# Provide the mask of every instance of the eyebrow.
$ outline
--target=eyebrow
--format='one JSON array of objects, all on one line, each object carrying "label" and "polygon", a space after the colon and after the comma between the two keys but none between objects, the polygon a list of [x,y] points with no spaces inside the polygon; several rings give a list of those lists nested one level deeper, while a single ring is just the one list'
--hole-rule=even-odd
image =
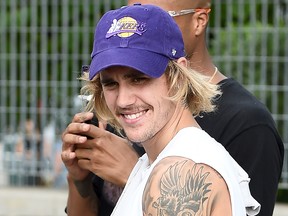
[{"label": "eyebrow", "polygon": [[[141,76],[147,76],[147,75],[133,68],[131,68],[127,67],[127,70],[124,72],[126,72],[124,76],[124,79],[129,79]],[[100,83],[103,84],[108,83],[112,81],[114,80],[108,76],[110,75],[107,76],[109,77],[106,77],[102,75],[101,77],[100,75]],[[107,73],[109,73],[108,71]]]}]

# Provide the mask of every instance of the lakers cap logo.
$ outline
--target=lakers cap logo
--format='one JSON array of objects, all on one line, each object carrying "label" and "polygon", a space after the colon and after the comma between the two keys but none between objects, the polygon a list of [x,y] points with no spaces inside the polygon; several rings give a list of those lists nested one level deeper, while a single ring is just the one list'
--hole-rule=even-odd
[{"label": "lakers cap logo", "polygon": [[146,23],[140,22],[131,17],[124,17],[118,20],[116,19],[114,19],[106,35],[106,38],[109,38],[113,36],[117,35],[122,38],[126,38],[131,36],[135,34],[141,35],[147,30],[146,27]]}]

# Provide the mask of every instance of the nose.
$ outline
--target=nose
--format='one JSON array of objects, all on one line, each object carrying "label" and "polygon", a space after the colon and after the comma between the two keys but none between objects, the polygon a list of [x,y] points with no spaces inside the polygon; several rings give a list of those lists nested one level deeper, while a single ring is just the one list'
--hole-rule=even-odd
[{"label": "nose", "polygon": [[135,93],[134,95],[133,90],[126,85],[119,85],[117,98],[116,101],[118,107],[125,108],[135,103]]}]

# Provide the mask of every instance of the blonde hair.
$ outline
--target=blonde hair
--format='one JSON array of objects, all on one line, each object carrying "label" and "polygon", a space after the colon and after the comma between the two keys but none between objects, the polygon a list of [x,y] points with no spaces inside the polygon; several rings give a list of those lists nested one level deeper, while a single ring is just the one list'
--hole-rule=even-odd
[{"label": "blonde hair", "polygon": [[[179,102],[189,109],[193,116],[198,116],[202,112],[211,112],[215,110],[215,106],[213,101],[216,97],[222,95],[217,85],[212,84],[208,82],[208,78],[204,76],[192,69],[189,69],[181,65],[174,61],[170,61],[166,70],[165,73],[167,80],[168,85],[169,93],[168,99],[177,103]],[[121,126],[116,120],[106,104],[100,79],[99,72],[91,82],[89,79],[88,73],[84,73],[80,79],[84,81],[85,83],[81,89],[81,94],[88,95],[92,95],[91,100],[87,104],[85,111],[94,112],[99,120],[105,121],[115,127],[116,129],[121,130]]]},{"label": "blonde hair", "polygon": [[215,110],[215,105],[213,101],[217,95],[222,95],[217,85],[212,84],[208,82],[209,78],[192,69],[183,66],[174,61],[170,61],[168,66],[168,70],[166,70],[168,84],[171,90],[170,99],[176,102],[182,102],[190,111],[194,117],[198,116],[202,112],[211,112]]}]

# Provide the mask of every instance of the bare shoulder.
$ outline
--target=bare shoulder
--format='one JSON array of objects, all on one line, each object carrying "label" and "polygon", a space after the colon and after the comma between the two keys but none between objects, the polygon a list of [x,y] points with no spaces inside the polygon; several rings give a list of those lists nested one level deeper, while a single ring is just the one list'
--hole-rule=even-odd
[{"label": "bare shoulder", "polygon": [[162,159],[154,168],[146,184],[143,195],[143,213],[148,216],[161,215],[168,215],[172,216],[177,215],[224,215],[228,216],[231,215],[231,207],[229,191],[225,181],[219,173],[211,167],[205,164],[198,164],[191,160],[186,158],[173,156]]}]

